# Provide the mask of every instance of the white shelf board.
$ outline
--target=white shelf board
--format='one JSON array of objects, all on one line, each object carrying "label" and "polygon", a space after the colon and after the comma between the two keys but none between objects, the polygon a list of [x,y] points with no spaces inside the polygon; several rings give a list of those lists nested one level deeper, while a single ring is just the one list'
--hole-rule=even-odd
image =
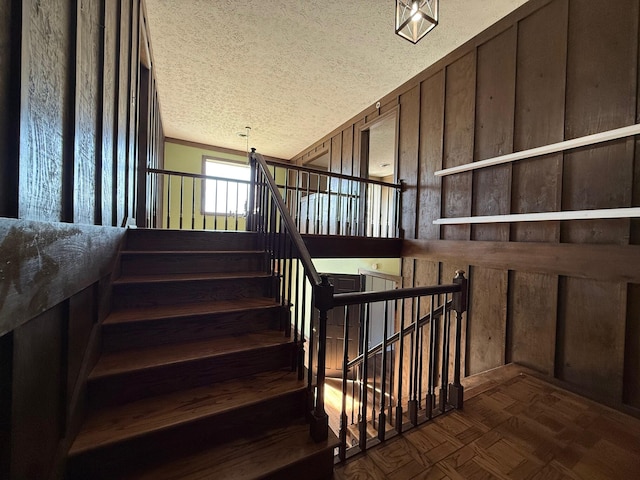
[{"label": "white shelf board", "polygon": [[598,219],[625,218],[640,217],[640,207],[587,210],[552,212],[514,214],[487,216],[481,216],[450,218],[442,218],[433,221],[433,224],[441,225],[464,224],[497,223],[520,222],[546,221],[563,220]]},{"label": "white shelf board", "polygon": [[640,124],[636,124],[629,126],[620,128],[556,143],[492,158],[445,169],[436,171],[434,176],[445,176],[463,172],[516,161],[524,159],[531,158],[598,143],[609,141],[634,135],[640,134]]}]

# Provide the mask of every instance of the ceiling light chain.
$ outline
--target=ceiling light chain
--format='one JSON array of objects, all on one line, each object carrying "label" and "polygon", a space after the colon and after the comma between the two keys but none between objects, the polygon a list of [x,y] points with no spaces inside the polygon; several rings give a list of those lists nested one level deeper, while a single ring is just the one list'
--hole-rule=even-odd
[{"label": "ceiling light chain", "polygon": [[396,10],[395,33],[415,44],[438,24],[439,0],[396,0]]}]

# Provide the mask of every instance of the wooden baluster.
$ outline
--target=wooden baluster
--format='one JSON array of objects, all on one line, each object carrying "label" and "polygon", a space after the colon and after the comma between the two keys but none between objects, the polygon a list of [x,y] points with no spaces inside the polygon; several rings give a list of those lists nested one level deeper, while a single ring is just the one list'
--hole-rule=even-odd
[{"label": "wooden baluster", "polygon": [[433,414],[433,408],[435,405],[435,387],[437,371],[435,363],[436,356],[435,355],[436,343],[435,330],[436,320],[434,316],[434,297],[432,294],[430,305],[429,351],[429,364],[427,394],[425,401],[426,405],[426,412],[427,418],[431,419]]},{"label": "wooden baluster", "polygon": [[342,380],[342,409],[340,421],[340,428],[339,437],[340,439],[339,454],[340,461],[344,461],[346,457],[346,447],[348,424],[348,419],[346,411],[347,384],[348,372],[348,364],[349,360],[348,356],[349,344],[349,306],[344,306],[344,313],[343,357]]},{"label": "wooden baluster", "polygon": [[[450,309],[444,313],[443,331],[442,335],[443,343],[441,373],[441,385],[439,394],[440,396],[440,408],[442,414],[446,411],[447,399],[448,376],[449,366],[449,353],[450,331],[450,316],[451,318]],[[448,295],[445,295],[445,306],[447,302]]]},{"label": "wooden baluster", "polygon": [[360,386],[360,399],[361,403],[359,429],[359,445],[362,451],[366,451],[367,437],[367,421],[368,387],[368,358],[369,344],[370,322],[370,304],[364,304],[364,317],[362,339],[362,350],[363,354],[362,367],[362,376]]},{"label": "wooden baluster", "polygon": [[183,228],[183,198],[184,182],[184,178],[182,175],[180,178],[180,193],[179,214],[179,229],[182,230]]},{"label": "wooden baluster", "polygon": [[192,195],[191,214],[192,212],[191,218],[192,222],[191,223],[191,229],[195,231],[195,181],[195,177],[192,177]]},{"label": "wooden baluster", "polygon": [[388,337],[388,325],[389,327],[388,318],[388,301],[384,301],[384,305],[385,311],[384,315],[383,330],[382,359],[381,374],[381,385],[380,406],[380,410],[378,422],[378,437],[381,441],[385,441],[386,427],[385,400],[386,390],[387,355]]},{"label": "wooden baluster", "polygon": [[171,203],[170,198],[171,200],[171,176],[169,173],[167,180],[167,204],[166,208],[167,214],[166,220],[167,218],[167,223],[166,228],[169,229],[171,228],[170,219]]},{"label": "wooden baluster", "polygon": [[455,347],[454,370],[454,379],[453,384],[449,385],[449,391],[450,403],[455,409],[463,409],[464,389],[460,382],[461,358],[461,341],[462,315],[467,309],[467,293],[468,289],[467,280],[464,276],[464,270],[457,270],[452,283],[461,285],[461,291],[453,294],[452,308],[456,311],[456,330]]},{"label": "wooden baluster", "polygon": [[[412,380],[412,386],[410,389],[410,398],[408,406],[409,412],[409,417],[411,422],[414,426],[417,425],[418,405],[418,397],[417,393],[418,381],[419,346],[419,313],[414,309],[412,313],[414,325],[414,330],[412,336],[412,354],[411,358],[412,368],[411,374]],[[412,302],[412,307],[415,303],[415,298]]]}]

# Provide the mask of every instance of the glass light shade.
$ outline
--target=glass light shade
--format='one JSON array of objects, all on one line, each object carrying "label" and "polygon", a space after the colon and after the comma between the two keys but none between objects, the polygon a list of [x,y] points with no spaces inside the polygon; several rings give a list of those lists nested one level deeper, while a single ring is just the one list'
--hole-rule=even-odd
[{"label": "glass light shade", "polygon": [[415,44],[438,24],[438,14],[439,0],[396,0],[396,11],[395,32],[400,36],[410,41]]}]

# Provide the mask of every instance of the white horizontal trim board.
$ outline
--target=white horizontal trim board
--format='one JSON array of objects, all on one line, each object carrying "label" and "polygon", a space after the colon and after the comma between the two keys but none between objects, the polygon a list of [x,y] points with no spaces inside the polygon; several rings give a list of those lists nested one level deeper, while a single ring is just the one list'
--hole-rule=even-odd
[{"label": "white horizontal trim board", "polygon": [[549,154],[593,144],[609,141],[634,135],[640,134],[640,124],[637,124],[573,139],[517,152],[484,160],[436,171],[434,176],[444,176],[496,165],[502,164]]},{"label": "white horizontal trim board", "polygon": [[450,218],[442,218],[433,221],[433,224],[441,225],[462,224],[496,223],[546,221],[563,220],[598,219],[625,218],[640,217],[640,207],[587,210],[552,212],[529,213],[486,216],[481,216]]}]

